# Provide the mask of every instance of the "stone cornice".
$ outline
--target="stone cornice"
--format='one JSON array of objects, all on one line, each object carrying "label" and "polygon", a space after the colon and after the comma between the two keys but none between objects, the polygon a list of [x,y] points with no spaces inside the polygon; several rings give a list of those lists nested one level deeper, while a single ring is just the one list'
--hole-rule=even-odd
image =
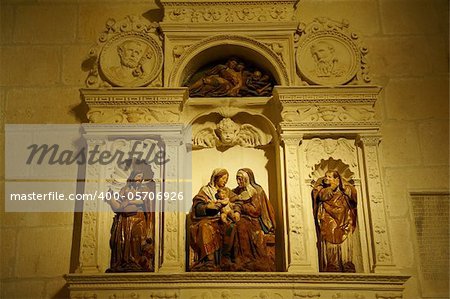
[{"label": "stone cornice", "polygon": [[[211,32],[222,34],[225,31],[240,32],[248,34],[255,35],[260,31],[264,31],[265,35],[269,32],[275,32],[274,36],[280,36],[280,32],[286,34],[292,34],[298,26],[298,21],[285,21],[287,22],[273,23],[250,23],[243,27],[241,23],[218,23],[213,27],[208,23],[189,23],[189,36],[191,36],[195,33],[203,33],[202,38],[211,36]],[[186,37],[186,32],[182,32],[186,29],[186,24],[182,23],[165,22],[161,22],[160,25],[164,33],[170,33],[171,39],[175,35],[179,34],[179,36]]]},{"label": "stone cornice", "polygon": [[274,90],[274,97],[278,98],[283,104],[315,103],[353,103],[374,104],[376,101],[381,90],[381,88],[376,86],[346,86],[330,88],[331,87],[313,86],[286,87],[276,86]]},{"label": "stone cornice", "polygon": [[161,4],[165,7],[166,6],[179,6],[183,5],[192,6],[204,6],[217,5],[215,6],[224,5],[259,5],[257,6],[264,5],[289,5],[294,8],[300,0],[193,0],[160,0]]},{"label": "stone cornice", "polygon": [[402,291],[404,284],[410,276],[402,275],[355,274],[348,274],[344,273],[336,274],[323,273],[311,274],[277,273],[198,273],[192,273],[176,273],[172,274],[154,273],[134,273],[112,274],[69,274],[65,276],[67,282],[71,291],[78,290],[99,289],[137,289],[176,288],[194,286],[197,288],[218,287],[236,288],[239,287],[248,287],[252,288],[260,286],[265,288],[272,287],[285,287],[300,288],[302,287],[326,289],[342,289],[343,287],[362,290],[383,290]]},{"label": "stone cornice", "polygon": [[140,106],[163,105],[180,105],[187,96],[188,92],[187,88],[113,88],[109,89],[80,89],[80,92],[83,99],[89,107],[121,107]]}]

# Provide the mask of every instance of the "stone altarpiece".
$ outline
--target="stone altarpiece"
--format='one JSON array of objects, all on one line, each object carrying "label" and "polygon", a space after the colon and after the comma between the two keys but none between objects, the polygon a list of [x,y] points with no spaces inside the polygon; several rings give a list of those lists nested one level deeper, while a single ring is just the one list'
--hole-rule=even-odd
[{"label": "stone altarpiece", "polygon": [[[371,298],[402,298],[403,285],[408,277],[399,275],[392,254],[378,154],[378,146],[381,139],[375,107],[381,88],[370,85],[369,69],[366,59],[367,49],[347,23],[318,18],[307,25],[298,20],[295,6],[298,0],[268,1],[246,0],[215,1],[209,0],[161,0],[165,16],[161,23],[152,23],[140,17],[130,16],[118,21],[109,19],[95,47],[89,53],[90,70],[81,97],[89,108],[87,116],[90,123],[84,125],[85,136],[89,149],[97,145],[102,148],[121,147],[125,150],[131,146],[133,139],[153,143],[152,135],[164,132],[165,150],[171,162],[162,168],[154,169],[157,190],[183,191],[193,196],[198,188],[207,181],[213,168],[224,167],[232,171],[244,167],[252,168],[275,209],[277,222],[275,247],[277,272],[264,273],[258,272],[189,272],[192,255],[187,244],[186,212],[177,212],[187,207],[174,206],[162,214],[161,207],[155,207],[154,273],[104,273],[109,264],[109,235],[112,213],[98,212],[101,208],[94,204],[85,204],[81,224],[78,272],[66,276],[72,298]],[[353,182],[358,194],[358,214],[357,243],[353,252],[357,273],[319,273],[317,243],[312,208],[311,190],[314,184],[328,170],[338,170],[345,179]],[[204,66],[236,56],[270,74],[276,83],[271,96],[236,97],[190,97],[186,81]],[[212,132],[224,120],[230,121],[240,128],[250,128],[258,141],[250,144],[234,142],[220,148],[220,141],[194,138],[206,130]],[[87,166],[84,191],[107,190],[111,182],[101,178],[111,178],[115,170],[111,167]],[[181,158],[192,145],[192,169],[186,167]],[[192,190],[188,190],[183,180],[192,176]],[[192,127],[192,135],[186,138],[185,127]]]}]

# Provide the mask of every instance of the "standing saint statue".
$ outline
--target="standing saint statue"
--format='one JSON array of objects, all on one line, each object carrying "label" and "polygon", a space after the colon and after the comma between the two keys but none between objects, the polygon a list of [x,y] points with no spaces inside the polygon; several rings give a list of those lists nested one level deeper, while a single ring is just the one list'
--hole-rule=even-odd
[{"label": "standing saint statue", "polygon": [[151,203],[148,194],[155,191],[154,181],[144,178],[144,172],[133,170],[130,175],[125,186],[120,191],[118,195],[112,194],[111,198],[108,202],[115,213],[111,230],[110,246],[111,250],[111,255],[110,268],[105,272],[149,272],[154,270],[154,213],[151,209],[150,205]]},{"label": "standing saint statue", "polygon": [[356,272],[354,264],[352,260],[353,250],[353,240],[357,222],[357,196],[355,187],[344,180],[337,171],[327,171],[325,176],[319,179],[315,185],[312,192],[314,217],[315,218],[318,241],[319,257],[319,270],[322,272]]}]

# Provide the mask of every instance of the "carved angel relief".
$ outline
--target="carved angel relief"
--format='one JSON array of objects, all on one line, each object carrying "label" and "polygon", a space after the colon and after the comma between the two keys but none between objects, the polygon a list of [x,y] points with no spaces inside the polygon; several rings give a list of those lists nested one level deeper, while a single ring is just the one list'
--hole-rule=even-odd
[{"label": "carved angel relief", "polygon": [[235,123],[231,118],[224,118],[215,126],[202,129],[195,134],[193,140],[193,148],[231,147],[237,145],[244,147],[257,147],[265,145],[271,141],[271,137],[261,130],[250,124],[242,124],[242,125]]}]

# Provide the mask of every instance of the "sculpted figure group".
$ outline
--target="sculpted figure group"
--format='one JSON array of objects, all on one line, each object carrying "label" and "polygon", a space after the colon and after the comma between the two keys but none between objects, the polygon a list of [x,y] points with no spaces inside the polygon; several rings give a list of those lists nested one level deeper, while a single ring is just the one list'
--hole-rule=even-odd
[{"label": "sculpted figure group", "polygon": [[228,170],[219,168],[214,170],[209,183],[201,188],[193,200],[193,204],[190,216],[191,223],[189,228],[190,234],[190,245],[195,253],[195,261],[190,270],[195,271],[275,271],[274,257],[269,254],[265,241],[265,235],[274,234],[275,226],[274,210],[266,194],[261,186],[257,184],[252,170],[247,168],[240,169],[236,175],[237,187],[233,189],[226,187],[229,177]]},{"label": "sculpted figure group", "polygon": [[263,74],[260,70],[253,68],[251,69],[246,66],[245,63],[236,58],[231,58],[224,64],[219,64],[206,71],[199,79],[189,84],[189,93],[191,97],[228,97],[259,96],[268,96],[272,93],[273,85],[274,85],[269,75]]},{"label": "sculpted figure group", "polygon": [[[269,250],[267,240],[275,237],[275,216],[273,208],[264,190],[256,181],[253,171],[247,168],[239,169],[236,175],[237,186],[233,189],[226,187],[230,175],[226,169],[218,168],[213,171],[209,183],[202,187],[194,198],[190,215],[189,234],[190,246],[194,253],[194,263],[190,266],[190,271],[275,271],[275,261],[274,250]],[[324,272],[357,272],[352,258],[354,238],[357,221],[357,199],[355,187],[341,177],[337,171],[328,171],[315,184],[312,192],[313,210],[316,227],[319,258],[319,271]],[[119,191],[120,199],[113,197],[108,202],[116,213],[111,230],[111,264],[107,272],[137,272],[154,271],[154,217],[149,200],[133,200],[135,194],[155,191],[154,182],[144,179],[144,172],[133,171],[129,177],[126,185]]]}]

